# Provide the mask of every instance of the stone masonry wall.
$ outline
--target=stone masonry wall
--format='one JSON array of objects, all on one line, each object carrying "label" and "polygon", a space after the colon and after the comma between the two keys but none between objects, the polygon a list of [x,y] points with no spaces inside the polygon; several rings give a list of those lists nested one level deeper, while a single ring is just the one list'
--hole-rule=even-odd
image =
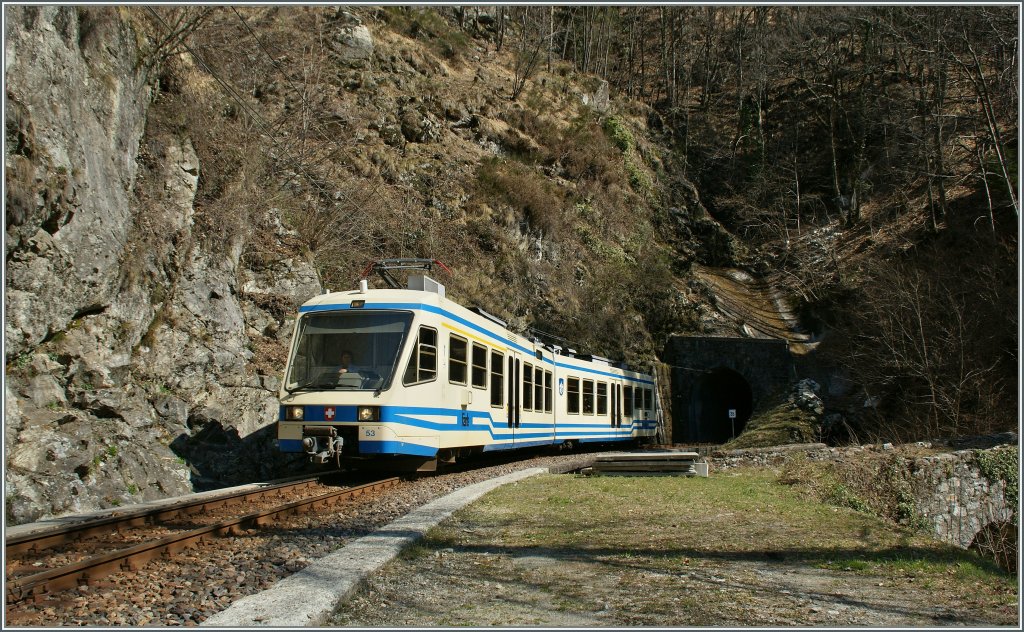
[{"label": "stone masonry wall", "polygon": [[1016,499],[1006,499],[1006,483],[1002,481],[991,481],[977,468],[975,450],[963,450],[915,459],[913,463],[915,469],[912,473],[917,509],[939,539],[964,548],[969,547],[979,532],[989,524],[1012,521],[1015,513]]}]

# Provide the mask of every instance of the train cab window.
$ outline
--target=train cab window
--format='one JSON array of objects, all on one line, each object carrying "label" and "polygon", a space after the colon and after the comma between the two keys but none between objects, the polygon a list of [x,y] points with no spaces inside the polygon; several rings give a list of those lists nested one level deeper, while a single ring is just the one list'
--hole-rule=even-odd
[{"label": "train cab window", "polygon": [[[283,386],[290,391],[306,388],[352,390],[383,390],[391,386],[393,377],[400,378],[404,369],[398,361],[417,334],[412,328],[413,312],[345,310],[308,313],[300,317],[297,324],[296,340],[288,362],[288,368]],[[337,373],[344,351],[354,353],[353,360],[360,370],[342,377]]]},{"label": "train cab window", "polygon": [[623,395],[624,415],[631,418],[633,414],[633,404],[634,402],[633,387],[625,385]]},{"label": "train cab window", "polygon": [[580,410],[580,402],[579,398],[580,388],[580,382],[579,378],[570,378],[567,379],[567,412],[571,414],[579,414]]},{"label": "train cab window", "polygon": [[608,401],[607,384],[603,382],[598,382],[596,385],[596,402],[597,409],[596,411],[598,415],[607,415],[608,411]]},{"label": "train cab window", "polygon": [[536,366],[534,370],[534,407],[538,412],[544,410],[544,390],[543,381],[544,371],[540,366]]},{"label": "train cab window", "polygon": [[553,409],[552,373],[549,371],[544,371],[544,411],[550,413]]},{"label": "train cab window", "polygon": [[487,388],[487,348],[481,345],[473,343],[472,348],[472,364],[471,379],[473,387],[484,389]]},{"label": "train cab window", "polygon": [[590,380],[583,380],[582,405],[582,410],[584,414],[590,415],[594,414],[594,382]]},{"label": "train cab window", "polygon": [[490,385],[490,398],[491,406],[496,407],[501,407],[504,403],[504,376],[503,372],[504,368],[504,357],[502,353],[491,351],[491,358]]},{"label": "train cab window", "polygon": [[653,410],[652,392],[650,388],[643,388],[643,409],[646,411]]},{"label": "train cab window", "polygon": [[533,369],[532,365],[528,363],[524,363],[522,383],[522,406],[524,410],[533,410]]},{"label": "train cab window", "polygon": [[417,384],[434,380],[437,372],[437,330],[429,327],[421,326],[417,338],[415,346],[403,379],[403,384],[408,385]]},{"label": "train cab window", "polygon": [[467,349],[468,341],[452,334],[450,337],[449,354],[449,381],[458,384],[467,384]]}]

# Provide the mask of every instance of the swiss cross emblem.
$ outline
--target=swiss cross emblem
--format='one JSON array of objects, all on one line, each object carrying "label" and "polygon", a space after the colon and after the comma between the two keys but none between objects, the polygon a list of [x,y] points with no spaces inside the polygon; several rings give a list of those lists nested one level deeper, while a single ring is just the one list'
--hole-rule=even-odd
[{"label": "swiss cross emblem", "polygon": [[324,408],[324,416],[326,420],[330,421],[334,419],[335,415],[335,407],[329,406]]}]

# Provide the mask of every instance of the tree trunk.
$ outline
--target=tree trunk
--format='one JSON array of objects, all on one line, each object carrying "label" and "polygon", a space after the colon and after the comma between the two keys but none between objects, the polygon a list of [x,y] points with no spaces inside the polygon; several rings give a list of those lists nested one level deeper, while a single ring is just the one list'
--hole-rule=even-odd
[{"label": "tree trunk", "polygon": [[989,93],[982,66],[979,59],[970,43],[968,43],[968,49],[972,56],[975,70],[977,74],[976,81],[970,72],[983,108],[987,125],[990,133],[1010,199],[1015,214],[1019,215],[1019,209],[1017,199],[1009,173],[1009,168],[1003,152],[1001,136],[998,127],[998,123]]}]

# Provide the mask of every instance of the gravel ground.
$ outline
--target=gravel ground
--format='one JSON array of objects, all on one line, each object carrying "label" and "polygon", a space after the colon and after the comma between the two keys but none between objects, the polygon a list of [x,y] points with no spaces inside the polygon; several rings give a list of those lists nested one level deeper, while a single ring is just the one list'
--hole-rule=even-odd
[{"label": "gravel ground", "polygon": [[7,625],[51,627],[73,625],[195,625],[230,605],[234,600],[267,589],[277,581],[303,568],[312,561],[404,515],[409,511],[463,486],[531,467],[576,467],[590,460],[586,454],[563,456],[544,456],[462,472],[438,475],[405,482],[381,494],[356,499],[335,510],[297,517],[271,528],[251,531],[240,537],[216,540],[173,558],[153,561],[135,573],[118,573],[105,578],[94,585],[63,593],[52,603],[7,608]]}]

